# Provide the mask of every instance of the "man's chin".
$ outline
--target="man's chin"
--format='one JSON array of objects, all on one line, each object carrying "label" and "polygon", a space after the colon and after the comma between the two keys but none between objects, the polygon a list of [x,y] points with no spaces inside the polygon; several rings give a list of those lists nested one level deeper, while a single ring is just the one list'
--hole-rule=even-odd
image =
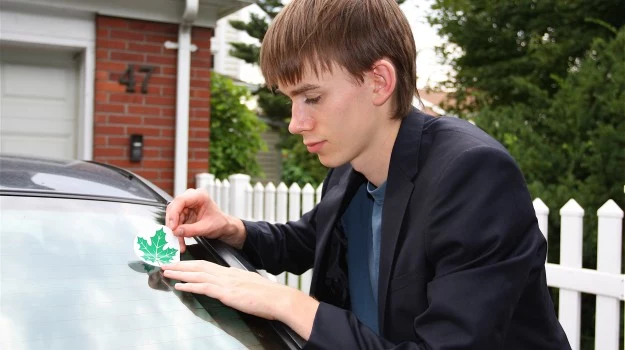
[{"label": "man's chin", "polygon": [[324,166],[328,168],[336,168],[347,163],[346,161],[342,161],[338,159],[334,158],[334,159],[330,157],[322,155],[323,154],[318,154],[318,158],[321,164]]}]

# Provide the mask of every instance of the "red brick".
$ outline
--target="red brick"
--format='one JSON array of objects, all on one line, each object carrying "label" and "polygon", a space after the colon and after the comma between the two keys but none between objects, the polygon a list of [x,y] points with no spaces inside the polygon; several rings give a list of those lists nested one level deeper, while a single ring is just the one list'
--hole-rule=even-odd
[{"label": "red brick", "polygon": [[193,130],[200,129],[204,129],[208,130],[210,126],[209,120],[205,119],[190,118],[189,125],[192,131]]},{"label": "red brick", "polygon": [[118,148],[120,147],[112,148],[108,147],[110,148],[98,148],[97,151],[97,155],[103,157],[122,157],[128,154],[128,150],[124,148]]},{"label": "red brick", "polygon": [[142,54],[123,52],[113,51],[110,53],[110,57],[113,61],[114,60],[124,61],[130,63],[141,63],[145,62],[145,56]]},{"label": "red brick", "polygon": [[174,86],[176,83],[176,79],[175,77],[165,76],[158,76],[154,77],[154,76],[150,78],[149,84],[162,85],[167,85]]},{"label": "red brick", "polygon": [[156,43],[162,45],[167,41],[177,41],[177,35],[172,33],[173,34],[168,35],[164,34],[146,34],[144,40],[145,42],[149,42]]},{"label": "red brick", "polygon": [[96,135],[94,138],[94,145],[99,146],[107,145],[107,140],[106,136],[104,136]]},{"label": "red brick", "polygon": [[151,22],[143,21],[133,21],[129,23],[129,28],[132,30],[136,30],[145,32],[166,33],[170,33],[174,34],[177,33],[178,27],[177,25],[162,23]]},{"label": "red brick", "polygon": [[208,162],[205,160],[190,160],[188,163],[188,167],[189,169],[202,170],[207,170],[208,166]]},{"label": "red brick", "polygon": [[146,168],[157,168],[155,169],[164,168],[173,168],[174,166],[174,161],[172,160],[158,160],[144,159],[142,163],[142,165]]},{"label": "red brick", "polygon": [[129,93],[123,94],[116,93],[118,94],[111,94],[109,97],[110,102],[131,103],[138,104],[142,104],[143,102],[144,97],[140,94],[133,94]]},{"label": "red brick", "polygon": [[125,86],[120,84],[116,82],[110,82],[106,81],[108,82],[96,82],[96,92],[125,92]]},{"label": "red brick", "polygon": [[110,104],[96,103],[95,107],[95,111],[101,113],[125,113],[125,106],[120,104]]},{"label": "red brick", "polygon": [[177,64],[177,60],[176,56],[154,55],[147,54],[145,62],[155,64],[171,65],[172,66]]},{"label": "red brick", "polygon": [[161,138],[151,137],[153,138],[146,139],[144,143],[146,147],[161,147],[159,148],[168,147],[173,147],[175,144],[175,140],[172,138]]},{"label": "red brick", "polygon": [[207,159],[209,158],[209,154],[208,150],[195,150],[194,149],[193,154],[194,159]]},{"label": "red brick", "polygon": [[161,87],[160,90],[160,95],[163,96],[175,96],[176,94],[176,90],[175,88],[167,87]]},{"label": "red brick", "polygon": [[111,115],[108,117],[109,123],[114,124],[138,125],[142,125],[142,118],[141,116],[119,115],[121,116]]},{"label": "red brick", "polygon": [[210,97],[210,92],[209,90],[191,89],[191,92],[190,96],[194,98],[203,99],[209,99]]},{"label": "red brick", "polygon": [[109,35],[109,28],[103,27],[102,28],[99,24],[98,27],[96,31],[96,37],[99,38],[107,38]]},{"label": "red brick", "polygon": [[175,67],[166,66],[164,67],[160,67],[161,69],[161,74],[164,75],[172,75],[176,76],[177,74],[177,68]]},{"label": "red brick", "polygon": [[125,30],[118,30],[112,29],[110,33],[109,37],[113,39],[119,39],[128,40],[143,41],[145,37],[144,33],[133,32]]},{"label": "red brick", "polygon": [[97,26],[100,27],[126,28],[128,28],[128,21],[124,19],[114,17],[102,16],[98,16],[97,19]]},{"label": "red brick", "polygon": [[210,71],[211,70],[200,68],[194,68],[196,69],[192,69],[191,77],[194,78],[199,78],[210,79],[211,74]]},{"label": "red brick", "polygon": [[154,115],[156,116],[160,114],[161,110],[161,108],[157,107],[147,106],[131,105],[127,105],[128,113],[134,114],[149,115]]},{"label": "red brick", "polygon": [[175,130],[172,128],[162,128],[160,134],[161,136],[166,137],[173,137],[175,134]]},{"label": "red brick", "polygon": [[130,141],[128,136],[108,136],[108,145],[115,146],[124,146],[128,145]]},{"label": "red brick", "polygon": [[208,144],[208,139],[205,140],[207,141],[199,141],[189,140],[189,149],[196,148],[207,148]]},{"label": "red brick", "polygon": [[117,62],[105,62],[99,61],[96,63],[96,67],[98,70],[102,70],[115,72],[119,72],[121,73],[125,71],[127,67],[127,63]]},{"label": "red brick", "polygon": [[208,139],[210,135],[208,129],[203,130],[199,129],[201,130],[192,130],[190,133],[192,138],[203,138]]},{"label": "red brick", "polygon": [[199,88],[209,90],[210,88],[210,82],[207,80],[192,79],[190,82],[190,86],[193,88]]},{"label": "red brick", "polygon": [[[94,131],[96,135],[118,135],[125,134],[125,127],[123,126],[98,125],[97,125],[97,123],[94,128]],[[109,142],[111,141],[110,139]]]},{"label": "red brick", "polygon": [[147,116],[143,118],[143,120],[144,124],[149,125],[162,125],[174,127],[175,123],[175,122],[172,118],[152,117],[147,117]]},{"label": "red brick", "polygon": [[145,53],[161,53],[163,49],[162,45],[152,44],[147,44],[130,42],[129,44],[128,42],[128,51],[135,51]]},{"label": "red brick", "polygon": [[95,101],[100,103],[104,103],[108,102],[108,98],[109,94],[105,92],[103,92],[97,91],[95,94]]},{"label": "red brick", "polygon": [[163,117],[175,118],[176,112],[176,111],[175,107],[163,106],[162,108],[161,106],[161,111],[160,115]]},{"label": "red brick", "polygon": [[[134,163],[130,162],[129,158],[123,159],[111,159],[106,161],[105,163],[119,167],[131,170],[131,171],[135,171],[130,169],[135,168],[139,166],[139,163]],[[95,160],[98,161],[97,157]]]},{"label": "red brick", "polygon": [[94,123],[95,121],[96,125],[98,124],[106,124],[108,119],[106,115],[101,114],[97,114],[96,113]]},{"label": "red brick", "polygon": [[97,38],[96,43],[96,48],[116,49],[125,50],[126,48],[126,41],[112,40],[101,38]]},{"label": "red brick", "polygon": [[130,134],[141,134],[149,136],[159,136],[160,132],[159,128],[156,128],[144,126],[128,126],[127,129],[127,133]]},{"label": "red brick", "polygon": [[109,58],[109,50],[107,49],[96,49],[96,59],[98,62]]},{"label": "red brick", "polygon": [[190,107],[193,108],[208,108],[209,106],[209,101],[205,99],[197,100],[199,99],[191,99],[190,102]]},{"label": "red brick", "polygon": [[209,118],[210,114],[210,110],[207,108],[192,108],[190,112],[191,117],[196,118]]},{"label": "red brick", "polygon": [[145,103],[148,105],[154,105],[171,106],[175,105],[175,99],[172,97],[165,97],[147,96],[145,99]]},{"label": "red brick", "polygon": [[[160,150],[158,149],[152,149],[144,148],[143,153],[144,158],[158,158],[160,155]],[[154,171],[155,173],[157,172],[155,171]]]}]

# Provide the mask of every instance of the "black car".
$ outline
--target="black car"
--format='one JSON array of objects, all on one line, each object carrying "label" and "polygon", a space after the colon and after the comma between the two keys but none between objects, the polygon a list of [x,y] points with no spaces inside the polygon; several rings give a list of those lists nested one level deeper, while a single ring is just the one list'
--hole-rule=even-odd
[{"label": "black car", "polygon": [[[143,263],[133,252],[133,241],[138,230],[147,225],[164,224],[165,207],[172,197],[147,181],[128,171],[108,165],[82,161],[66,161],[16,156],[0,155],[0,349],[9,349],[300,349],[304,343],[297,335],[282,323],[262,319],[236,311],[209,297],[175,291],[171,280],[163,277],[160,269]],[[255,270],[239,252],[221,243],[198,238],[190,243],[181,260],[202,259],[229,266],[250,270]]]}]

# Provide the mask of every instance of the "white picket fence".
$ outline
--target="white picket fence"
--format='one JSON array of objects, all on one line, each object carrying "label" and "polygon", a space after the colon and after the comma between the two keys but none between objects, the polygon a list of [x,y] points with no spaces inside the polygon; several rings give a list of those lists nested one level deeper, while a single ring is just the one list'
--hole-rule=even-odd
[{"label": "white picket fence", "polygon": [[[598,218],[597,270],[582,268],[583,224],[584,209],[573,198],[560,209],[561,223],[560,264],[546,262],[547,282],[549,286],[559,288],[559,319],[571,344],[572,350],[579,350],[581,329],[581,293],[596,294],[595,335],[595,350],[618,350],[620,329],[619,322],[619,312],[621,303],[625,298],[625,274],[621,274],[623,210],[612,200],[608,200],[597,212]],[[215,179],[212,174],[205,173],[196,175],[197,188],[205,188],[223,211],[241,218],[251,220],[262,220],[274,223],[282,223],[300,218],[302,214],[312,209],[321,198],[321,186],[315,189],[309,184],[302,186],[293,183],[289,188],[282,182],[276,188],[271,182],[264,186],[258,183],[252,187],[249,175],[235,174],[224,180]],[[286,273],[275,277],[280,282],[307,292],[310,288],[311,274],[310,270],[299,276]],[[533,203],[541,231],[547,238],[549,209],[541,199],[535,199]]]}]

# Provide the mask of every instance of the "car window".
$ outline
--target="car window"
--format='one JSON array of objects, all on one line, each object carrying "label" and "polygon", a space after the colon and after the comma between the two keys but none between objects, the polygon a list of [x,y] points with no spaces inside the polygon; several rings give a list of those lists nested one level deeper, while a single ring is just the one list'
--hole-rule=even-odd
[{"label": "car window", "polygon": [[[214,299],[173,290],[172,281],[163,278],[160,269],[145,264],[136,257],[133,250],[133,238],[140,228],[162,222],[165,208],[134,204],[55,198],[1,196],[0,202],[0,349],[131,349],[276,349],[289,348],[275,333],[268,322],[230,309]],[[193,244],[181,259],[205,258],[211,260],[211,255],[202,247]]]}]

